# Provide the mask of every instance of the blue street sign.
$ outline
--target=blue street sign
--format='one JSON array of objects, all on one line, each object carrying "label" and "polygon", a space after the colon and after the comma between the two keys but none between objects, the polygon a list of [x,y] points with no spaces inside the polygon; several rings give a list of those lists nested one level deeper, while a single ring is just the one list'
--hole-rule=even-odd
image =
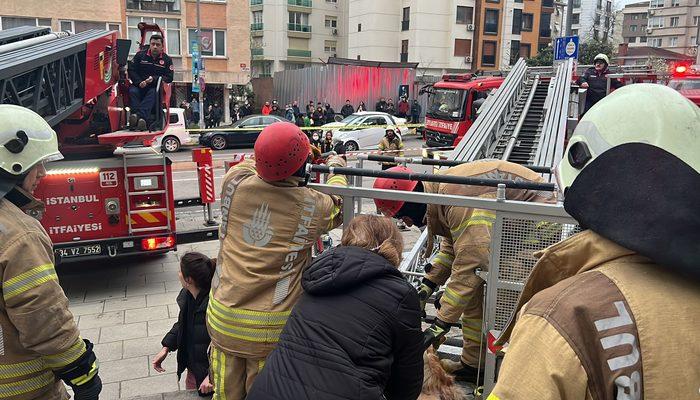
[{"label": "blue street sign", "polygon": [[192,57],[192,93],[199,93],[200,89],[200,79],[201,61],[198,42],[196,39],[190,41],[190,54]]},{"label": "blue street sign", "polygon": [[571,58],[576,59],[578,58],[579,42],[579,36],[568,36],[568,37],[555,38],[554,55],[554,60],[565,60]]}]

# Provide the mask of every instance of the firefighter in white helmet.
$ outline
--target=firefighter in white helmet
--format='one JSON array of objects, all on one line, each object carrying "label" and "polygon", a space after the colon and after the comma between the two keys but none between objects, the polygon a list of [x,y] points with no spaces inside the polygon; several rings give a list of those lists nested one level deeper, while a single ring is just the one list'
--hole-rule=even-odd
[{"label": "firefighter in white helmet", "polygon": [[591,110],[580,122],[571,139],[558,171],[560,185],[565,191],[564,207],[586,230],[542,251],[519,300],[517,324],[507,327],[500,341],[510,340],[496,386],[488,399],[697,399],[700,374],[700,347],[697,342],[700,313],[700,212],[700,109],[675,91],[665,86],[653,84],[634,84],[616,91]]},{"label": "firefighter in white helmet", "polygon": [[[610,72],[609,67],[610,61],[607,55],[601,53],[594,56],[594,65],[586,70],[583,76],[579,77],[578,83],[582,88],[587,89],[586,96],[584,114],[595,104],[607,95],[608,75]],[[610,81],[610,88],[616,89],[624,85],[618,79],[612,78]]]},{"label": "firefighter in white helmet", "polygon": [[0,270],[2,282],[2,298],[0,304],[0,398],[7,399],[63,400],[69,398],[63,383],[72,387],[77,400],[97,399],[102,387],[98,372],[98,364],[90,342],[81,338],[55,271],[51,239],[35,217],[41,215],[44,205],[32,196],[32,192],[45,174],[44,163],[63,158],[58,149],[56,133],[39,115],[25,108],[12,105],[0,105]]},{"label": "firefighter in white helmet", "polygon": [[[229,170],[224,177],[221,203],[222,221],[219,234],[221,245],[207,313],[207,325],[212,340],[211,367],[215,392],[213,400],[243,400],[264,363],[267,356],[275,347],[292,308],[302,293],[300,283],[302,270],[310,263],[312,245],[323,234],[342,223],[341,203],[339,198],[321,193],[305,186],[308,176],[305,168],[311,159],[311,148],[308,137],[294,123],[278,122],[264,128],[255,143],[255,159],[242,162]],[[346,177],[330,173],[326,184],[347,186]],[[328,166],[345,167],[345,160],[338,156],[330,156],[326,161]]]}]

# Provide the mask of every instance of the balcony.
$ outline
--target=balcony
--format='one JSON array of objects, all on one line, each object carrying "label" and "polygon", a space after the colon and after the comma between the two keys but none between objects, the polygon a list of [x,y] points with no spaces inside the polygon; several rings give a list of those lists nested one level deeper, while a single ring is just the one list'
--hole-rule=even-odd
[{"label": "balcony", "polygon": [[263,49],[261,48],[252,48],[251,51],[251,55],[254,56],[262,56],[263,54]]},{"label": "balcony", "polygon": [[408,53],[400,53],[400,62],[404,62],[402,63],[408,62]]},{"label": "balcony", "polygon": [[312,0],[287,0],[287,4],[291,6],[305,7],[310,8],[312,7]]},{"label": "balcony", "polygon": [[309,50],[287,49],[287,57],[290,58],[297,58],[310,59],[311,57],[311,51]]},{"label": "balcony", "polygon": [[401,29],[402,31],[406,31],[409,30],[410,22],[410,20],[404,20],[406,21],[401,21]]},{"label": "balcony", "polygon": [[263,4],[263,0],[250,0],[250,5],[253,6],[257,5],[261,5]]},{"label": "balcony", "polygon": [[178,13],[179,15],[181,9],[180,0],[162,1],[156,1],[156,2],[144,0],[126,0],[126,9],[129,11],[144,11],[162,13]]},{"label": "balcony", "polygon": [[250,28],[252,32],[253,31],[259,31],[263,30],[263,23],[252,23]]},{"label": "balcony", "polygon": [[312,29],[313,28],[309,25],[304,25],[300,24],[288,23],[288,29],[289,31],[298,32],[302,32],[311,33]]}]

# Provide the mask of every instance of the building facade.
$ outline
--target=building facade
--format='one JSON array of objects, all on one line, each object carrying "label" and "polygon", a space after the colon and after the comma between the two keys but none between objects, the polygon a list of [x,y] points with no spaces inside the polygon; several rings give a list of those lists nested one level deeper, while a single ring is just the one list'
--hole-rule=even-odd
[{"label": "building facade", "polygon": [[379,61],[419,62],[419,74],[438,75],[450,72],[505,69],[520,57],[532,57],[542,45],[551,42],[551,32],[549,25],[552,9],[551,0],[446,0],[437,2],[429,0],[349,0],[348,58]]},{"label": "building facade", "polygon": [[122,1],[106,0],[72,0],[68,6],[65,2],[60,2],[37,0],[3,0],[0,12],[0,30],[23,26],[43,26],[50,27],[54,31],[64,31],[76,33],[91,29],[100,29],[117,30],[123,33],[125,31],[122,19]]},{"label": "building facade", "polygon": [[650,0],[648,14],[648,22],[646,31],[647,39],[647,45],[651,47],[657,47],[677,53],[693,56],[697,55],[697,50],[700,25],[700,0]]},{"label": "building facade", "polygon": [[322,64],[330,57],[347,57],[347,0],[248,0],[250,9],[250,55],[252,59],[252,77],[270,76],[277,71],[303,68],[312,64]]},{"label": "building facade", "polygon": [[[572,0],[572,7],[571,20],[570,22],[572,35],[579,36],[581,41],[598,40],[606,41],[612,39],[616,29],[620,29],[620,27],[616,27],[616,13],[613,8],[613,0]],[[560,27],[562,35],[565,33],[565,28],[569,23],[565,6],[559,16],[560,21],[555,24]]]},{"label": "building facade", "polygon": [[623,42],[628,44],[628,47],[640,47],[647,46],[647,34],[649,1],[627,4],[622,11],[623,17],[622,34]]}]

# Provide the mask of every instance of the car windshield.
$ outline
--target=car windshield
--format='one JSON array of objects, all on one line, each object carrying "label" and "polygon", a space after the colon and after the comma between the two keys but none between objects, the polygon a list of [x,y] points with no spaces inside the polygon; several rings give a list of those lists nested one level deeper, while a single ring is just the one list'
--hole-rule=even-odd
[{"label": "car windshield", "polygon": [[700,79],[689,79],[685,80],[676,80],[670,81],[668,85],[673,89],[678,90],[678,91],[683,90],[700,89]]},{"label": "car windshield", "polygon": [[452,89],[434,88],[433,91],[428,100],[427,113],[429,116],[441,119],[460,120],[464,117],[464,104],[467,91],[459,89]]},{"label": "car windshield", "polygon": [[360,122],[362,117],[363,116],[355,114],[351,114],[339,122],[346,125],[358,125]]}]

